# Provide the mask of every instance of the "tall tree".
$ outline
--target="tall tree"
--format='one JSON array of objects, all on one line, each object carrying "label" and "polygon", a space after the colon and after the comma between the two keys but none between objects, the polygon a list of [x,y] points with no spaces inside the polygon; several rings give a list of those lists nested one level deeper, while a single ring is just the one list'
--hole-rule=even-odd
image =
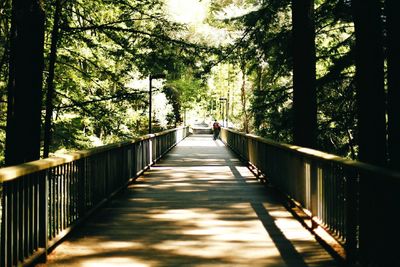
[{"label": "tall tree", "polygon": [[242,56],[240,62],[240,67],[242,75],[241,95],[241,104],[242,108],[243,126],[243,130],[245,133],[249,133],[249,121],[247,109],[246,104],[247,104],[246,85],[246,62],[244,58]]},{"label": "tall tree", "polygon": [[42,92],[42,85],[44,38],[44,24],[45,16],[41,0],[14,0],[12,8],[10,51],[8,98],[7,126],[5,159],[6,165],[12,165],[34,160],[39,159],[40,155],[41,108]]},{"label": "tall tree", "polygon": [[293,47],[293,99],[294,129],[293,136],[295,144],[308,147],[316,147],[317,118],[317,112],[316,89],[315,85],[316,75],[315,37],[314,14],[314,0],[292,0]]},{"label": "tall tree", "polygon": [[359,160],[373,164],[382,165],[386,162],[386,133],[385,110],[384,75],[383,39],[381,15],[381,0],[375,0],[365,1],[359,0],[353,0],[353,12],[355,28],[356,42],[355,48],[356,66],[356,79],[358,115]]},{"label": "tall tree", "polygon": [[386,15],[387,19],[386,21],[387,29],[388,73],[387,72],[388,80],[388,153],[390,166],[395,169],[400,170],[400,104],[400,49],[399,51],[400,44],[396,36],[400,34],[398,27],[400,24],[400,16],[398,16],[397,12],[399,5],[399,1],[395,0],[386,0]]},{"label": "tall tree", "polygon": [[44,129],[43,156],[45,158],[49,156],[49,152],[52,134],[52,120],[54,107],[53,102],[55,91],[54,85],[55,67],[57,55],[57,46],[59,39],[59,28],[62,6],[61,0],[56,0],[55,5],[55,10],[54,14],[53,27],[51,35],[51,44],[49,60],[49,73],[47,79],[46,104],[46,109]]},{"label": "tall tree", "polygon": [[[371,0],[367,1],[359,0],[353,0],[352,3],[356,40],[355,49],[356,71],[356,87],[357,97],[358,119],[359,160],[365,162],[378,165],[384,165],[386,157],[386,133],[385,110],[383,41],[381,7],[381,0]],[[385,264],[380,264],[386,261],[385,256],[381,254],[386,248],[382,241],[382,236],[387,236],[385,233],[385,226],[381,224],[381,218],[371,218],[370,211],[381,209],[380,199],[384,199],[384,191],[388,189],[382,189],[383,184],[378,183],[367,174],[362,174],[360,178],[360,216],[359,220],[360,224],[360,250],[361,264],[364,266],[375,266],[374,262],[378,262],[380,266],[388,266]],[[376,229],[383,229],[378,234]],[[386,246],[391,247],[390,243]]]}]

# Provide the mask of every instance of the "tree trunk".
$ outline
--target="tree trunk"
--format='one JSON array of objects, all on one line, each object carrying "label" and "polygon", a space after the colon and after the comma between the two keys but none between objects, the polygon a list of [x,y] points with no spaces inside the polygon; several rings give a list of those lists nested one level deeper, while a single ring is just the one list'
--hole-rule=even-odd
[{"label": "tree trunk", "polygon": [[314,148],[316,147],[317,117],[317,111],[316,90],[315,86],[316,80],[316,69],[315,64],[316,60],[315,49],[314,3],[314,0],[292,0],[293,47],[293,121],[294,125],[293,134],[294,143],[298,145]]},{"label": "tree trunk", "polygon": [[399,6],[399,0],[386,0],[387,33],[388,75],[388,143],[389,161],[391,168],[400,170],[400,49],[399,51],[400,43],[395,36],[399,36],[400,32],[398,28],[400,24],[400,17],[397,13]]},{"label": "tree trunk", "polygon": [[52,122],[53,112],[54,108],[53,103],[55,89],[54,88],[54,82],[55,66],[57,54],[57,45],[59,38],[59,24],[61,13],[61,0],[56,0],[56,6],[54,16],[52,33],[51,38],[51,48],[49,62],[49,72],[47,80],[46,105],[46,109],[44,131],[43,159],[49,156],[49,151],[51,143],[52,137]]},{"label": "tree trunk", "polygon": [[41,103],[42,97],[43,50],[44,38],[44,11],[39,0],[14,0],[12,10],[10,49],[10,61],[9,76],[8,99],[7,125],[5,159],[6,165],[13,165],[38,159],[40,158]]},{"label": "tree trunk", "polygon": [[[356,73],[355,77],[357,98],[358,116],[358,141],[359,147],[358,160],[377,165],[384,165],[386,158],[386,138],[385,105],[383,55],[383,38],[381,16],[381,0],[352,0],[356,40],[355,51]],[[361,173],[360,177],[359,208],[360,212],[359,223],[360,260],[362,266],[391,266],[385,264],[387,253],[383,253],[383,249],[388,251],[393,244],[384,242],[386,223],[380,216],[371,216],[371,211],[379,211],[379,214],[386,214],[391,211],[386,209],[392,203],[383,201],[385,193],[389,188],[383,189],[387,186],[384,181],[376,178],[367,173]]]},{"label": "tree trunk", "polygon": [[374,0],[366,1],[358,0],[354,0],[353,3],[356,43],[355,51],[356,57],[356,78],[358,114],[358,120],[359,160],[365,162],[378,165],[384,165],[386,160],[386,134],[385,111],[385,105],[383,57],[383,42],[380,0]]},{"label": "tree trunk", "polygon": [[243,119],[243,129],[245,133],[249,133],[248,118],[246,104],[247,100],[246,95],[246,65],[244,61],[241,64],[242,77],[241,96],[242,107]]}]

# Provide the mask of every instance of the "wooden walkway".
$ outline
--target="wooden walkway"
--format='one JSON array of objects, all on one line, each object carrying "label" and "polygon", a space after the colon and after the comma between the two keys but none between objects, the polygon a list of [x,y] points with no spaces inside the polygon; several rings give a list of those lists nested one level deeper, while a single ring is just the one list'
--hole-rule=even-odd
[{"label": "wooden walkway", "polygon": [[246,167],[219,141],[213,141],[211,135],[193,135],[183,141],[164,158],[138,179],[123,193],[112,201],[53,251],[48,258],[48,262],[42,266],[215,266],[283,266],[294,267],[317,266],[339,266],[329,254],[315,241],[314,237],[295,220],[276,199],[272,191],[258,181]]}]

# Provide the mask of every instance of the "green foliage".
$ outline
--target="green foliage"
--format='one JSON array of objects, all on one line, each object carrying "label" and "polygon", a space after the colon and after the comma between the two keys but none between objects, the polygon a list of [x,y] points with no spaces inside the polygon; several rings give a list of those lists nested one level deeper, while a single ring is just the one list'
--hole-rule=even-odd
[{"label": "green foliage", "polygon": [[[164,94],[173,110],[165,116],[170,127],[181,124],[185,111],[192,109],[202,115],[220,119],[223,105],[218,98],[223,97],[229,99],[229,120],[239,129],[251,128],[257,134],[284,142],[292,142],[292,71],[291,0],[235,0],[211,1],[207,22],[212,26],[225,30],[229,36],[240,36],[232,43],[223,42],[221,46],[213,47],[211,41],[204,37],[195,37],[190,27],[170,21],[166,14],[164,0],[120,0],[116,1],[104,0],[63,1],[54,85],[57,92],[54,101],[54,141],[51,150],[84,148],[130,138],[147,132],[148,120],[148,85],[147,78],[150,74],[167,73],[167,79],[160,93]],[[357,137],[354,133],[355,126],[354,59],[353,51],[354,43],[353,28],[349,0],[315,1],[317,63],[317,74],[319,147],[326,151],[355,158]],[[8,37],[11,9],[11,0],[4,0],[0,5],[0,132],[0,152],[4,143],[6,111],[6,90],[8,70]],[[45,2],[47,20],[45,56],[48,69],[54,10],[54,0]],[[154,130],[166,127],[156,123]],[[231,15],[232,10],[242,10],[235,15]],[[139,85],[138,80],[145,80],[144,85]],[[186,38],[194,41],[189,43]]]},{"label": "green foliage", "polygon": [[[232,46],[226,50],[225,59],[239,66],[245,64],[249,80],[253,93],[250,110],[255,133],[279,141],[292,142],[292,63],[291,8],[291,0],[247,1],[226,0],[213,3],[213,12],[222,13],[232,5],[238,5],[243,8],[247,8],[248,12],[240,16],[221,21],[214,20],[218,26],[234,29],[242,29],[242,34]],[[317,69],[318,119],[318,145],[320,149],[333,153],[354,158],[357,150],[356,143],[355,129],[356,125],[355,114],[354,61],[353,49],[354,45],[353,26],[349,1],[343,0],[332,1],[322,0],[315,3]]]},{"label": "green foliage", "polygon": [[0,2],[0,166],[4,160],[5,133],[6,127],[6,104],[7,98],[6,94],[7,90],[8,68],[8,55],[9,43],[11,11],[11,0],[5,0]]},{"label": "green foliage", "polygon": [[183,74],[179,78],[169,81],[164,87],[164,92],[167,98],[173,107],[173,114],[171,114],[171,119],[175,124],[179,124],[182,120],[182,112],[191,109],[195,106],[205,106],[208,100],[207,94],[208,92],[208,88],[204,81],[195,77],[193,71],[187,70],[187,72]]},{"label": "green foliage", "polygon": [[[62,8],[60,28],[60,39],[57,44],[57,57],[54,83],[56,92],[54,101],[53,124],[53,140],[51,151],[85,148],[118,141],[147,133],[148,117],[148,87],[137,85],[139,80],[146,80],[149,74],[164,72],[168,73],[169,86],[164,91],[174,109],[170,126],[180,123],[182,108],[188,108],[194,95],[198,96],[197,90],[200,86],[201,80],[195,79],[205,73],[210,53],[215,52],[212,48],[200,43],[191,43],[184,39],[181,33],[187,30],[186,26],[171,21],[166,14],[163,0],[120,0],[116,1],[102,0],[91,1],[87,0],[62,1]],[[7,53],[11,8],[11,0],[7,0],[0,3],[0,90],[0,152],[4,144],[6,111],[6,90],[8,70],[8,60]],[[55,9],[55,0],[45,2],[46,18],[45,48],[46,68],[49,68],[50,45],[53,40],[51,34]],[[190,78],[184,78],[187,69],[191,69]],[[165,127],[156,123],[154,130]],[[47,69],[44,74],[46,82]],[[175,93],[169,89],[174,87]],[[205,64],[198,64],[199,60]]]},{"label": "green foliage", "polygon": [[51,150],[54,151],[62,149],[70,150],[71,149],[85,149],[90,147],[90,140],[87,134],[87,127],[80,117],[74,118],[64,118],[57,121],[54,126],[54,132],[55,130],[53,146]]}]

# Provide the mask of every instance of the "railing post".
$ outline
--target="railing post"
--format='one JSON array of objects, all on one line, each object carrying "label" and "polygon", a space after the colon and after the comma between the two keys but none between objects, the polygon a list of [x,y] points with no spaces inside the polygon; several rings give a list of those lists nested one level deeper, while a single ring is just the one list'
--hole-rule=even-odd
[{"label": "railing post", "polygon": [[134,143],[132,147],[133,151],[132,158],[132,163],[134,167],[133,168],[133,176],[136,177],[138,173],[139,169],[140,171],[139,164],[140,154],[139,152],[140,142],[138,141]]},{"label": "railing post", "polygon": [[39,203],[39,208],[38,206],[39,212],[38,225],[39,231],[38,235],[39,247],[44,249],[44,254],[41,260],[45,262],[47,258],[48,246],[48,228],[49,224],[48,217],[48,195],[49,197],[48,190],[48,176],[52,174],[50,169],[45,172],[39,173],[38,182],[38,191],[37,191]]},{"label": "railing post", "polygon": [[[311,159],[310,164],[310,210],[312,214],[312,217],[318,216],[318,167],[319,169],[317,162]],[[312,220],[312,229],[318,228],[318,224],[314,221],[316,220]]]},{"label": "railing post", "polygon": [[86,169],[85,158],[81,159],[79,159],[78,164],[78,192],[77,196],[78,218],[82,217],[85,213],[86,207],[86,200],[85,187]]},{"label": "railing post", "polygon": [[357,197],[358,193],[357,184],[357,175],[355,171],[351,169],[346,176],[346,189],[345,193],[346,199],[346,240],[345,244],[346,258],[346,263],[350,266],[356,262],[357,258],[357,226],[358,220],[357,216],[358,212],[357,203]]},{"label": "railing post", "polygon": [[1,261],[0,266],[9,266],[11,263],[11,257],[10,253],[11,253],[9,242],[11,241],[9,219],[10,206],[9,199],[10,198],[9,193],[8,184],[3,182],[2,187],[2,215],[1,232],[1,246],[2,250],[0,256],[1,254]]},{"label": "railing post", "polygon": [[379,245],[376,243],[376,229],[374,229],[377,220],[376,216],[371,216],[371,212],[380,209],[376,205],[376,193],[374,189],[377,185],[374,185],[371,180],[371,175],[364,171],[360,173],[359,211],[359,243],[360,241],[359,252],[360,262],[362,266],[371,266],[375,259],[378,249],[375,248]]}]

